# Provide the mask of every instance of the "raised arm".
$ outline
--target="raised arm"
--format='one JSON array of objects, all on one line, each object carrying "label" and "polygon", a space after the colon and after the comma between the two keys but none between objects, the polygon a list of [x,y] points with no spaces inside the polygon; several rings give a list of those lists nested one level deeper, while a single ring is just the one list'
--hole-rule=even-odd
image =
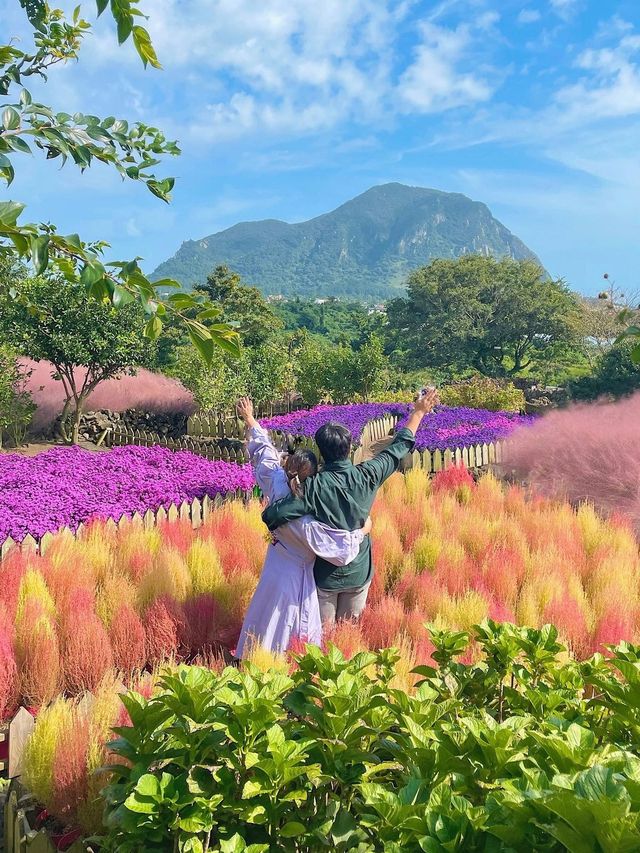
[{"label": "raised arm", "polygon": [[415,447],[415,435],[425,414],[430,413],[438,402],[438,396],[436,391],[432,391],[416,399],[413,410],[410,414],[406,425],[397,432],[391,444],[372,459],[359,465],[358,469],[367,479],[372,487],[378,487],[393,473],[398,469],[401,461]]},{"label": "raised arm", "polygon": [[252,404],[249,398],[244,397],[238,402],[237,409],[238,414],[246,424],[247,432],[249,457],[255,473],[256,481],[263,495],[273,502],[290,495],[288,480],[280,462],[280,457],[267,432],[254,417]]}]

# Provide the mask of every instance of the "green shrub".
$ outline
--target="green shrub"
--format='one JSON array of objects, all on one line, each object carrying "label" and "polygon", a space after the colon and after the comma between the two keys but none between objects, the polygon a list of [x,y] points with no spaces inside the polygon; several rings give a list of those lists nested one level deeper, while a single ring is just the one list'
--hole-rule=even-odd
[{"label": "green shrub", "polygon": [[327,655],[310,646],[293,673],[226,668],[220,675],[199,667],[181,667],[162,678],[159,693],[149,700],[132,693],[124,698],[133,726],[120,729],[112,750],[128,763],[112,767],[113,781],[105,790],[107,834],[101,848],[110,851],[295,851],[307,853],[323,850],[398,853],[458,851],[637,851],[640,821],[640,648],[622,644],[609,660],[598,655],[584,663],[567,660],[554,628],[530,629],[488,622],[475,629],[482,662],[467,666],[456,660],[468,646],[469,634],[432,630],[433,656],[440,668],[419,667],[417,689],[410,695],[392,686],[398,655],[394,650],[360,653],[348,662],[334,646]]},{"label": "green shrub", "polygon": [[36,407],[31,395],[27,388],[30,371],[20,366],[14,351],[6,347],[0,347],[0,448],[6,436],[12,445],[19,446],[24,443]]},{"label": "green shrub", "polygon": [[440,391],[440,397],[443,404],[454,407],[482,408],[492,411],[523,411],[525,404],[524,393],[515,387],[512,383],[478,375],[466,380],[460,381],[444,387]]},{"label": "green shrub", "polygon": [[617,398],[631,394],[640,389],[640,364],[635,363],[630,356],[635,344],[630,340],[625,340],[615,345],[601,357],[593,374],[589,376],[581,377],[569,383],[568,389],[571,397],[582,400],[590,400],[605,396]]}]

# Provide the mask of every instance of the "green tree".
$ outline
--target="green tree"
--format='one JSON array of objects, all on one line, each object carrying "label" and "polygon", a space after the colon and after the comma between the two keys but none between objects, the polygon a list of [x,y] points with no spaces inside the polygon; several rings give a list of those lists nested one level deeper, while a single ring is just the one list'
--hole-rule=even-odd
[{"label": "green tree", "polygon": [[466,255],[455,260],[439,259],[413,273],[409,278],[406,298],[394,300],[388,306],[390,344],[408,367],[446,367],[459,371],[473,369],[485,375],[518,374],[559,347],[569,346],[579,338],[580,313],[577,299],[562,282],[548,279],[540,266],[531,260],[518,261],[508,258],[499,259],[477,255]]},{"label": "green tree", "polygon": [[297,387],[307,404],[314,405],[324,401],[342,404],[359,400],[370,401],[376,392],[384,390],[388,379],[388,360],[384,354],[382,342],[377,336],[372,336],[358,351],[344,344],[335,345],[326,340],[309,338],[304,345],[299,355],[297,371],[298,375]]},{"label": "green tree", "polygon": [[16,447],[23,442],[36,407],[28,388],[28,382],[30,371],[20,365],[16,351],[5,345],[0,345],[0,448],[6,434]]},{"label": "green tree", "polygon": [[571,396],[575,399],[590,400],[605,396],[616,398],[630,394],[640,390],[640,363],[633,360],[632,355],[635,345],[632,340],[623,339],[612,346],[602,355],[592,375],[582,377],[570,383],[568,389]]},{"label": "green tree", "polygon": [[208,276],[206,284],[198,289],[207,296],[210,301],[221,309],[220,320],[234,322],[241,333],[243,344],[248,347],[258,346],[265,343],[272,336],[282,331],[283,327],[282,321],[267,302],[258,288],[245,284],[239,274],[231,270],[225,265],[220,265]]},{"label": "green tree", "polygon": [[64,389],[65,401],[61,419],[61,429],[64,440],[69,443],[77,443],[80,419],[88,396],[104,380],[133,372],[135,367],[147,364],[151,357],[152,343],[139,334],[143,323],[143,312],[138,303],[116,308],[109,302],[88,296],[79,281],[74,282],[60,276],[55,279],[41,276],[13,282],[14,297],[0,299],[0,333],[19,353],[32,359],[49,361],[53,366],[53,378],[60,381]]},{"label": "green tree", "polygon": [[[44,152],[47,159],[74,162],[82,171],[97,160],[113,167],[125,179],[141,182],[155,195],[168,202],[174,182],[172,177],[158,178],[154,171],[162,156],[179,154],[179,148],[156,128],[139,122],[131,125],[112,116],[102,119],[90,114],[54,112],[48,105],[34,102],[25,84],[32,78],[45,79],[52,67],[77,59],[84,37],[91,30],[78,5],[69,21],[60,9],[53,9],[43,0],[19,0],[34,31],[34,49],[26,52],[18,47],[16,38],[0,46],[0,179],[10,186],[14,177],[17,159],[38,149]],[[78,234],[60,235],[52,224],[24,224],[20,221],[25,205],[8,199],[0,202],[0,254],[13,254],[30,261],[37,276],[49,268],[73,283],[79,278],[86,292],[95,298],[95,305],[106,298],[117,308],[137,300],[147,315],[144,335],[156,339],[160,334],[167,316],[180,316],[193,344],[205,359],[211,359],[216,345],[237,354],[238,334],[226,324],[209,322],[218,318],[220,311],[184,291],[162,299],[158,291],[180,286],[177,282],[167,280],[151,284],[136,261],[104,263],[103,257],[107,244],[103,241],[85,243]],[[147,32],[141,25],[137,0],[96,0],[98,15],[108,7],[115,20],[120,44],[131,38],[144,64],[160,67]]]}]

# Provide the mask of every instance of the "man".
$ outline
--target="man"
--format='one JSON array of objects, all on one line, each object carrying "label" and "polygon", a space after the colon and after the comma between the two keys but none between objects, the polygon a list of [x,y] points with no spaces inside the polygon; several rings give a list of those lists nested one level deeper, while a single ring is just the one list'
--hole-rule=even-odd
[{"label": "man", "polygon": [[[291,496],[275,502],[266,508],[262,517],[271,531],[308,513],[333,528],[353,530],[363,527],[368,517],[378,489],[391,474],[397,470],[402,459],[414,449],[416,432],[424,415],[432,411],[438,400],[437,391],[431,390],[418,397],[406,425],[397,432],[391,444],[371,460],[355,465],[350,460],[352,437],[347,427],[331,422],[326,424],[317,431],[315,439],[324,461],[324,469],[306,482],[302,497]],[[364,609],[373,573],[373,563],[369,536],[365,536],[358,555],[351,563],[343,567],[337,567],[320,558],[316,559],[314,573],[319,598],[322,623],[326,627],[341,619],[358,618]]]}]

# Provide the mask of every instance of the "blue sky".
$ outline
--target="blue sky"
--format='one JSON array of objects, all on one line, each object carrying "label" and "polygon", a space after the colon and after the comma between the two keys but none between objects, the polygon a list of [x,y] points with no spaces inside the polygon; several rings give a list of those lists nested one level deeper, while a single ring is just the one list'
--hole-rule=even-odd
[{"label": "blue sky", "polygon": [[[86,239],[107,239],[113,246],[112,258],[144,257],[147,271],[175,252],[183,240],[202,237],[246,219],[279,218],[294,222],[326,212],[374,184],[392,181],[464,193],[488,204],[495,216],[537,253],[549,271],[585,294],[599,291],[605,271],[626,291],[640,289],[640,1],[632,0],[442,0],[142,0],[164,71],[142,70],[130,44],[119,49],[106,17],[98,22],[78,64],[52,70],[45,98],[56,107],[155,123],[182,144],[183,156],[167,164],[165,172],[178,178],[170,207],[101,166],[84,174],[25,157],[8,196],[28,203],[29,220],[54,220],[63,231],[77,231]],[[17,0],[0,0],[2,29],[27,37]],[[84,3],[85,14],[93,13],[94,3]]]}]

